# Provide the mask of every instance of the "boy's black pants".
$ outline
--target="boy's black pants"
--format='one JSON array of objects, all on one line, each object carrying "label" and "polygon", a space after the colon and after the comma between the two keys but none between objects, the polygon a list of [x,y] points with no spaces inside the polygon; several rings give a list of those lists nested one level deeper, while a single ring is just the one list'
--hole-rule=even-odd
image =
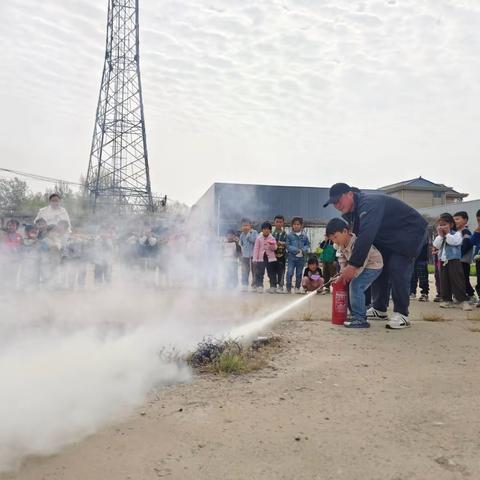
[{"label": "boy's black pants", "polygon": [[442,265],[440,274],[442,298],[445,301],[452,301],[452,294],[458,302],[463,302],[467,300],[464,273],[461,260],[450,260]]},{"label": "boy's black pants", "polygon": [[[470,264],[469,264],[462,262],[462,265],[464,274],[466,289],[466,293],[468,297],[474,296],[475,292],[470,282]],[[478,269],[477,271],[477,277],[478,275]]]},{"label": "boy's black pants", "polygon": [[283,258],[279,258],[276,262],[271,262],[275,265],[271,266],[273,267],[274,283],[270,285],[273,287],[279,286],[278,287],[282,288],[284,287],[284,283],[286,263],[286,259],[284,256]]},{"label": "boy's black pants", "polygon": [[415,264],[412,276],[410,288],[410,294],[416,294],[417,288],[418,283],[420,287],[420,294],[428,296],[429,292],[428,269],[428,264],[425,262],[417,262]]}]

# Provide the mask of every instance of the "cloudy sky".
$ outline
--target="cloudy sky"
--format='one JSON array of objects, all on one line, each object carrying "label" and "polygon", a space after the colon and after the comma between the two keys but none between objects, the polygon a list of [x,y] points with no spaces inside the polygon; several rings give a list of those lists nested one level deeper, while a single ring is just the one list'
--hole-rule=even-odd
[{"label": "cloudy sky", "polygon": [[[480,1],[473,0],[140,0],[141,66],[153,190],[191,204],[215,181],[321,186],[343,180],[364,188],[374,188],[421,175],[469,193],[471,199],[480,197],[478,173],[480,145]],[[0,97],[0,166],[77,181],[87,168],[95,111],[103,64],[107,0],[13,0],[0,2]]]}]

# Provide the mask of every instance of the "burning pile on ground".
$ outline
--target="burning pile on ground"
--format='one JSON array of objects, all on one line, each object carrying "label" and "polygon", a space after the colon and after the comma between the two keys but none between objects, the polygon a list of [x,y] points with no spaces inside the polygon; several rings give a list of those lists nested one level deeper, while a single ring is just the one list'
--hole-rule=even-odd
[{"label": "burning pile on ground", "polygon": [[264,368],[268,363],[265,355],[267,346],[274,347],[278,346],[279,342],[279,338],[260,337],[247,346],[237,340],[227,339],[218,339],[209,337],[204,339],[198,344],[196,349],[190,356],[188,361],[190,365],[201,372],[231,374],[240,374]]}]

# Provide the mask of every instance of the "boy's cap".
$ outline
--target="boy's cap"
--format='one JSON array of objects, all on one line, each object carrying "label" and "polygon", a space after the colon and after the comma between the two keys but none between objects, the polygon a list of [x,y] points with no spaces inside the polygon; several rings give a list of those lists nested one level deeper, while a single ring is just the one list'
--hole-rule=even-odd
[{"label": "boy's cap", "polygon": [[329,193],[329,199],[323,206],[324,208],[328,206],[330,204],[334,204],[339,200],[342,195],[351,191],[352,191],[352,189],[348,184],[344,183],[336,183],[330,188]]}]

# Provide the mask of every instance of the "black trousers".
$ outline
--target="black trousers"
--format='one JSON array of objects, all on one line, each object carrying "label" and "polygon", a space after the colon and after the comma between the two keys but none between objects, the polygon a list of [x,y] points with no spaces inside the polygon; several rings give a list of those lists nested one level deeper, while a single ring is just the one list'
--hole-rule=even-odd
[{"label": "black trousers", "polygon": [[420,288],[420,293],[424,295],[428,295],[429,293],[428,268],[428,264],[425,262],[416,262],[413,271],[410,288],[410,294],[416,294],[417,288],[418,284]]},{"label": "black trousers", "polygon": [[450,260],[442,265],[440,274],[442,298],[445,301],[452,301],[452,293],[457,301],[462,302],[467,300],[464,272],[461,260]]},{"label": "black trousers", "polygon": [[277,261],[272,262],[264,261],[262,262],[253,262],[253,268],[255,281],[254,283],[254,287],[263,287],[264,281],[265,268],[267,270],[267,274],[270,282],[270,288],[275,288],[276,286],[275,282],[276,280],[275,272],[277,267]]},{"label": "black trousers", "polygon": [[241,260],[241,282],[244,287],[248,286],[250,273],[252,270],[252,285],[253,287],[254,280],[254,276],[252,268],[252,262],[250,257],[242,257]]},{"label": "black trousers", "polygon": [[[462,264],[464,275],[466,287],[466,293],[468,297],[474,296],[475,292],[470,282],[470,264],[469,264],[462,262]],[[478,271],[477,274],[478,276]]]},{"label": "black trousers", "polygon": [[285,274],[286,262],[286,258],[284,257],[280,259],[279,259],[275,262],[273,267],[271,268],[274,268],[273,276],[274,274],[274,282],[271,286],[271,287],[275,287],[277,286],[283,288],[284,284]]},{"label": "black trousers", "polygon": [[415,261],[415,258],[406,257],[397,253],[386,253],[382,252],[384,262],[384,266],[381,275],[372,283],[372,293],[373,307],[378,310],[383,311],[387,311],[391,291],[394,309],[395,312],[405,316],[409,315],[410,289],[410,284]]}]

